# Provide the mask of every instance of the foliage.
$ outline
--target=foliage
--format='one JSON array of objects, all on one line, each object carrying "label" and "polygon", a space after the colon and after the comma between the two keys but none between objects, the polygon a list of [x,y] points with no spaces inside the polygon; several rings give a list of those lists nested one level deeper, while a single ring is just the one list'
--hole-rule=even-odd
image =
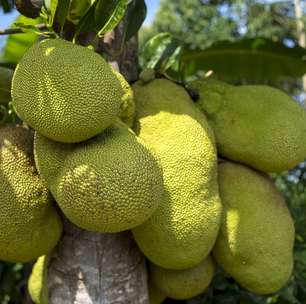
[{"label": "foliage", "polygon": [[233,41],[242,37],[247,38],[261,37],[270,39],[274,41],[296,41],[297,39],[293,5],[292,1],[267,1],[243,0],[161,0],[159,9],[152,25],[141,30],[141,45],[156,34],[162,32],[170,32],[174,37],[182,40],[189,49],[205,49],[215,42],[223,40]]},{"label": "foliage", "polygon": [[[274,80],[284,76],[298,77],[305,72],[305,63],[301,59],[305,54],[305,50],[296,47],[297,37],[292,1],[218,0],[161,0],[160,8],[152,26],[142,28],[140,35],[140,43],[143,47],[148,40],[158,33],[165,32],[149,42],[143,50],[141,61],[142,67],[150,67],[171,78],[182,80],[202,70],[204,73],[212,69],[217,71],[218,76],[236,82],[255,81],[261,83]],[[212,285],[205,294],[189,301],[166,300],[165,303],[208,304],[242,304],[246,303],[263,304],[301,304],[306,302],[306,213],[305,203],[306,199],[306,163],[302,163],[295,169],[273,177],[278,188],[285,196],[295,221],[297,234],[295,248],[295,271],[289,284],[279,292],[269,297],[254,296],[241,288],[219,268]],[[47,26],[43,32],[47,35],[51,34],[86,44],[93,44],[98,35],[103,35],[117,26],[119,21],[124,20],[126,27],[126,40],[130,39],[139,29],[146,14],[146,7],[143,0],[137,0],[135,6],[126,1],[88,1],[88,6],[81,7],[80,0],[62,1],[49,0],[42,10],[42,17]],[[20,264],[0,263],[0,304],[21,304],[24,294],[26,267]],[[18,62],[27,47],[33,43],[38,37],[29,25],[34,26],[43,20],[30,21],[22,18],[17,21],[27,33],[18,35],[11,35],[1,58],[3,66]],[[5,103],[4,107],[7,112],[6,122],[13,122],[18,119],[10,104]],[[6,12],[12,10],[12,0],[0,0],[0,7]],[[291,92],[298,86],[295,80],[287,81],[281,87]],[[84,32],[94,34],[89,40],[83,41]],[[108,9],[98,13],[103,5],[107,5]],[[2,118],[2,108],[0,108],[0,123]],[[256,41],[260,41],[260,45],[256,48]],[[127,8],[127,16],[123,16]],[[6,76],[0,73],[0,78]],[[189,70],[185,70],[188,63]],[[0,94],[2,89],[0,80]],[[243,52],[248,55],[241,56]]]},{"label": "foliage", "polygon": [[[23,34],[15,35],[11,35],[8,37],[6,45],[2,55],[0,57],[2,61],[8,62],[12,64],[17,64],[26,50],[38,39],[38,35],[35,33],[29,31],[29,32]],[[27,25],[32,26],[39,24],[41,21],[39,18],[33,19],[28,18],[21,15],[17,18],[15,22],[19,24]]]},{"label": "foliage", "polygon": [[21,304],[25,295],[24,296],[25,276],[25,266],[19,263],[16,264],[0,262],[0,304]]},{"label": "foliage", "polygon": [[0,8],[2,8],[5,13],[7,13],[11,11],[13,7],[13,1],[9,0],[0,0]]},{"label": "foliage", "polygon": [[271,81],[289,77],[293,78],[302,77],[306,72],[306,62],[303,60],[306,54],[306,50],[298,46],[290,48],[281,43],[262,38],[246,39],[242,39],[234,42],[222,41],[215,43],[207,49],[189,50],[182,42],[166,32],[158,34],[150,39],[144,46],[141,54],[140,63],[143,69],[155,69],[157,72],[175,80],[184,81],[194,77],[203,77],[207,72],[211,71],[217,78],[233,82],[238,82],[242,80],[252,83],[262,83],[266,81]]}]

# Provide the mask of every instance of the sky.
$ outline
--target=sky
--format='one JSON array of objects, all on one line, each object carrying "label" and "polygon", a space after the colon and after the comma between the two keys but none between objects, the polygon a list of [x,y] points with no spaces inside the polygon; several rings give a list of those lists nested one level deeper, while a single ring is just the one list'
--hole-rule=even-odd
[{"label": "sky", "polygon": [[159,5],[159,0],[147,0],[145,1],[148,9],[147,14],[146,21],[145,19],[144,25],[150,25],[153,20],[155,14],[158,9]]}]

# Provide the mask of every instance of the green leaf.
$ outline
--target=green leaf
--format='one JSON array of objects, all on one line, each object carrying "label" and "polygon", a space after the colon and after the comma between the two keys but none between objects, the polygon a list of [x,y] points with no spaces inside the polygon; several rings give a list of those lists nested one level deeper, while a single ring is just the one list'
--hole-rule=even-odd
[{"label": "green leaf", "polygon": [[127,41],[131,38],[137,33],[144,21],[147,14],[147,7],[144,0],[135,0],[130,3],[127,8],[127,15],[126,20],[127,20],[125,39]]},{"label": "green leaf", "polygon": [[76,29],[75,38],[78,34],[82,33],[85,33],[95,31],[95,12],[96,6],[99,0],[94,0],[96,1],[93,1],[90,7],[84,15],[79,22],[76,27]]},{"label": "green leaf", "polygon": [[204,50],[193,50],[185,51],[181,58],[182,63],[186,68],[186,74],[190,76],[200,71],[208,71],[212,70],[219,78],[226,80],[247,80],[253,82],[262,82],[266,80],[275,80],[284,77],[289,77],[298,78],[306,73],[306,63],[305,58],[306,54],[306,50],[297,46],[293,48],[287,47],[281,43],[271,41],[271,40],[260,38],[254,39],[243,39],[237,42],[229,42],[227,41],[219,42]]},{"label": "green leaf", "polygon": [[44,6],[47,11],[51,11],[51,0],[44,0]]},{"label": "green leaf", "polygon": [[11,83],[13,75],[13,70],[6,68],[0,67],[0,104],[3,103],[7,103],[10,101],[11,97]]},{"label": "green leaf", "polygon": [[6,0],[0,0],[0,5],[3,9],[4,13],[7,13],[11,11],[11,7],[9,2]]},{"label": "green leaf", "polygon": [[295,291],[293,287],[292,286],[288,286],[282,290],[281,293],[281,297],[290,303],[294,304],[298,304],[302,303],[295,297]]},{"label": "green leaf", "polygon": [[[58,0],[51,0],[50,12],[51,16],[49,25],[52,26],[55,18],[56,12],[58,5]],[[59,1],[61,2],[63,0]]]},{"label": "green leaf", "polygon": [[58,2],[56,9],[56,11],[53,22],[53,26],[57,29],[58,27],[58,32],[61,32],[65,23],[66,19],[67,16],[69,12],[70,0],[62,0]]},{"label": "green leaf", "polygon": [[120,21],[124,15],[127,5],[128,0],[96,0],[92,2],[91,7],[87,10],[86,14],[82,17],[76,28],[75,38],[82,33],[94,32],[99,36],[103,36],[107,32],[111,31]]},{"label": "green leaf", "polygon": [[71,0],[70,3],[69,9],[69,13],[67,17],[68,20],[74,24],[78,24],[82,17],[84,16],[91,6],[91,4],[95,1],[87,0]]},{"label": "green leaf", "polygon": [[[0,60],[6,61],[6,63],[15,64],[19,62],[23,55],[30,46],[37,41],[38,35],[31,32],[29,32],[22,34],[10,35],[7,40],[5,47],[4,45],[3,54]],[[30,25],[35,25],[41,22],[40,18],[35,19],[31,19],[23,16],[18,16],[15,22]]]},{"label": "green leaf", "polygon": [[96,6],[95,13],[95,19],[96,29],[99,37],[103,36],[106,33],[112,30],[116,27],[123,17],[125,13],[127,8],[128,2],[127,0],[99,0]]},{"label": "green leaf", "polygon": [[172,36],[171,34],[166,32],[167,33],[161,33],[157,35],[152,38],[146,43],[142,52],[142,60],[141,64],[142,68],[149,68],[154,69],[159,72],[163,73],[172,66],[175,69],[177,69],[179,65],[179,60],[182,50],[182,45],[180,41]]}]

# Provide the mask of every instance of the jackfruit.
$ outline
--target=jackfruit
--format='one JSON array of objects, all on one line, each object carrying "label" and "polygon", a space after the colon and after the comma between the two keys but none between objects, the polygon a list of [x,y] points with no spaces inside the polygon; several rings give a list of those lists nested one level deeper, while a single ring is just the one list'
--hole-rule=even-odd
[{"label": "jackfruit", "polygon": [[213,252],[217,262],[243,287],[256,294],[270,294],[280,289],[287,281],[292,273],[293,263],[294,225],[284,200],[270,179],[263,174],[241,165],[228,162],[224,162],[219,165],[219,175],[220,195],[224,208],[221,229]]},{"label": "jackfruit", "polygon": [[205,113],[211,126],[215,132],[218,150],[220,154],[228,159],[243,163],[262,171],[269,172],[278,172],[290,169],[294,167],[306,158],[306,111],[291,98],[278,89],[262,85],[254,85],[234,86],[213,80],[209,81],[201,80],[191,83],[191,87],[199,90],[200,98],[197,102],[198,105]]},{"label": "jackfruit", "polygon": [[100,133],[112,123],[119,112],[122,94],[123,94],[120,83],[109,65],[101,56],[86,48],[61,39],[47,39],[33,45],[25,54],[15,70],[12,83],[12,94],[13,104],[18,114],[27,124],[46,137],[61,142],[71,143],[84,141]]},{"label": "jackfruit", "polygon": [[163,184],[162,173],[154,157],[142,140],[138,139],[134,133],[122,122],[119,120],[96,137],[80,144],[64,144],[52,141],[36,133],[35,138],[35,153],[38,170],[47,183],[58,204],[68,219],[76,225],[87,230],[101,232],[117,232],[130,229],[142,223],[150,217],[156,209],[163,194]]},{"label": "jackfruit", "polygon": [[50,194],[38,175],[34,166],[33,151],[33,136],[31,132],[25,128],[8,125],[0,128],[0,238],[0,260],[15,262],[25,262],[33,260],[42,255],[47,253],[52,250],[59,240],[62,229],[62,223],[55,209],[52,205]]},{"label": "jackfruit", "polygon": [[38,258],[38,259],[35,263],[32,269],[32,271],[28,281],[28,289],[30,296],[32,300],[35,304],[48,304],[48,290],[47,281],[48,277],[47,268],[49,260],[49,257],[45,255]]},{"label": "jackfruit", "polygon": [[150,277],[153,283],[160,290],[169,297],[173,299],[182,300],[191,298],[196,296],[204,292],[210,284],[214,274],[215,270],[215,265],[213,260],[210,255],[198,265],[192,268],[183,270],[174,270],[164,269],[157,266],[153,264],[150,265]]},{"label": "jackfruit", "polygon": [[145,84],[150,82],[156,78],[156,73],[154,69],[148,68],[149,69],[145,69],[140,73],[139,77],[140,81],[142,81],[144,85]]},{"label": "jackfruit", "polygon": [[149,293],[149,303],[152,304],[160,304],[168,297],[160,290],[159,290],[150,280],[148,285]]},{"label": "jackfruit", "polygon": [[131,128],[133,126],[135,114],[135,106],[133,90],[122,74],[114,70],[114,72],[120,82],[123,92],[124,92],[121,101],[119,113],[119,118]]},{"label": "jackfruit", "polygon": [[163,268],[176,269],[190,268],[200,263],[210,252],[216,239],[219,228],[221,216],[221,205],[218,193],[217,176],[217,159],[213,135],[204,117],[197,108],[193,106],[191,99],[183,88],[165,79],[157,79],[145,85],[140,82],[133,86],[136,106],[136,133],[155,150],[163,170],[165,194],[157,210],[149,220],[132,231],[138,245],[149,260]]}]

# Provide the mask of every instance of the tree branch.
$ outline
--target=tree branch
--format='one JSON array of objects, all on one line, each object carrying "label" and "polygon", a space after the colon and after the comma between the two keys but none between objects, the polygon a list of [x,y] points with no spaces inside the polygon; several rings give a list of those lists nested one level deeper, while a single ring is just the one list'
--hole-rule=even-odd
[{"label": "tree branch", "polygon": [[[21,34],[26,32],[25,29],[21,28],[22,27],[17,27],[15,28],[3,29],[0,29],[0,35],[6,35],[17,34]],[[44,24],[39,24],[34,26],[37,30],[48,30],[47,26]]]}]

